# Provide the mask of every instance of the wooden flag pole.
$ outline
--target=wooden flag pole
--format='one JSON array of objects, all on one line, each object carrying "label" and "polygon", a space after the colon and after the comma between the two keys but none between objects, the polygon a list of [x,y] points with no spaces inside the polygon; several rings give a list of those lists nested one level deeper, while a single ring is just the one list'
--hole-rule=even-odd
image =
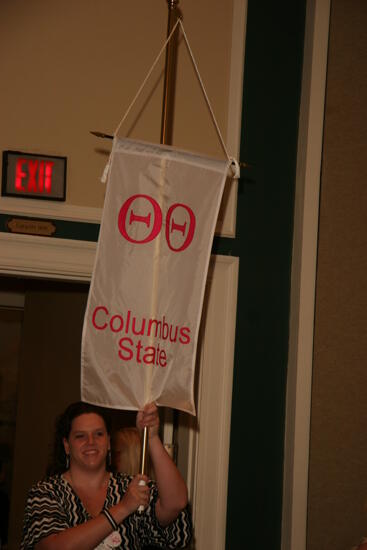
[{"label": "wooden flag pole", "polygon": [[[167,45],[165,61],[164,84],[162,109],[161,130],[160,144],[172,144],[173,112],[176,72],[177,42],[178,33],[177,29]],[[149,434],[149,430],[146,426],[143,431],[141,446],[140,468],[139,472],[146,475],[147,467],[147,458]],[[177,7],[179,0],[167,0],[168,8],[168,14],[167,37],[168,38],[179,16],[179,12]]]},{"label": "wooden flag pole", "polygon": [[[173,115],[174,97],[176,78],[177,41],[178,34],[178,30],[177,28],[174,34],[168,44],[166,49],[164,81],[161,128],[161,136],[160,143],[171,145],[172,143]],[[168,6],[168,14],[167,37],[169,37],[175,24],[180,14],[177,7],[178,3],[178,0],[167,0]]]}]

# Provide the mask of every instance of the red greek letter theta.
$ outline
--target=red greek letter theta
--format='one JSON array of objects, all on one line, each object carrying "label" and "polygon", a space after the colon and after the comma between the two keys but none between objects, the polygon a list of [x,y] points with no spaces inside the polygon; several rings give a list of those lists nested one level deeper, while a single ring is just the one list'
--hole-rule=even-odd
[{"label": "red greek letter theta", "polygon": [[[118,220],[118,227],[121,234],[125,239],[132,243],[141,244],[147,243],[153,240],[160,232],[162,225],[162,212],[157,202],[150,196],[142,194],[136,194],[127,199],[120,210]],[[126,226],[128,210],[133,203],[139,198],[146,199],[152,206],[154,211],[153,226],[150,233],[142,240],[134,239],[128,233]],[[151,212],[145,215],[140,215],[131,210],[128,225],[130,226],[135,223],[144,223],[149,229],[151,224]]]},{"label": "red greek letter theta", "polygon": [[[156,200],[147,195],[141,194],[135,194],[125,201],[120,210],[118,218],[118,227],[121,234],[127,241],[137,244],[144,244],[153,241],[161,231],[163,218],[162,210]],[[190,207],[181,203],[176,203],[168,208],[165,226],[165,235],[168,247],[174,252],[180,252],[186,249],[191,243],[194,236],[196,224],[196,219],[194,213]],[[143,223],[149,230],[152,224],[152,227],[149,234],[143,239],[135,239],[130,236],[126,226],[131,226],[135,223]],[[152,211],[145,214],[139,214],[133,210],[133,203],[138,199],[143,199],[149,202],[153,209],[153,223],[151,223]],[[174,213],[177,208],[183,209],[188,215],[188,219],[183,223],[178,223],[174,217]],[[174,246],[172,242],[172,234],[177,232],[181,233],[183,241],[179,246]],[[131,206],[130,216],[127,215]]]},{"label": "red greek letter theta", "polygon": [[[196,222],[195,216],[191,208],[184,204],[176,203],[170,207],[167,213],[166,225],[165,230],[167,243],[170,249],[175,252],[179,252],[185,250],[191,243],[193,239],[195,230]],[[179,207],[183,208],[189,215],[189,226],[185,240],[181,246],[175,248],[171,242],[171,234],[175,231],[179,231],[183,236],[185,235],[187,222],[183,224],[177,224],[174,219],[173,216],[174,211]],[[172,217],[172,223],[170,222]]]}]

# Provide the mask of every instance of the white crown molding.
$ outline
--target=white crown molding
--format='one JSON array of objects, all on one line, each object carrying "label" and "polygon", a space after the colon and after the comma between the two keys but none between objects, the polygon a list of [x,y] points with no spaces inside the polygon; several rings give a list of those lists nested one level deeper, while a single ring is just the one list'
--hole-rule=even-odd
[{"label": "white crown molding", "polygon": [[60,219],[68,221],[75,221],[89,223],[100,223],[102,214],[102,208],[97,208],[72,205],[62,202],[44,200],[15,198],[9,197],[0,197],[0,213],[12,215],[52,219]]},{"label": "white crown molding", "polygon": [[72,240],[6,233],[0,233],[0,274],[26,277],[84,281],[89,281],[93,270],[96,247],[96,243],[76,240]]}]

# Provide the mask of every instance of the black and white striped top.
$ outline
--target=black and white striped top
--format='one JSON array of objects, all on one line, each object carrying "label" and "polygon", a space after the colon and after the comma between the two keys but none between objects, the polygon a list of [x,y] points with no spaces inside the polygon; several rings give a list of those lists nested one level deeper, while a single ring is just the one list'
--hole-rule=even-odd
[{"label": "black and white striped top", "polygon": [[[31,550],[41,539],[69,528],[83,523],[91,519],[83,504],[70,485],[62,476],[56,475],[34,485],[29,492],[25,512],[21,550]],[[148,545],[152,545],[161,548],[184,548],[188,543],[191,537],[191,520],[187,509],[183,510],[175,521],[165,527],[160,526],[155,515],[155,505],[158,495],[157,489],[154,482],[150,482],[150,502],[144,513],[134,513],[127,517],[118,527],[117,539],[109,537],[98,546],[98,550],[113,548],[117,550],[139,550]],[[119,502],[124,494],[132,477],[122,474],[111,474],[104,507],[108,509]]]}]

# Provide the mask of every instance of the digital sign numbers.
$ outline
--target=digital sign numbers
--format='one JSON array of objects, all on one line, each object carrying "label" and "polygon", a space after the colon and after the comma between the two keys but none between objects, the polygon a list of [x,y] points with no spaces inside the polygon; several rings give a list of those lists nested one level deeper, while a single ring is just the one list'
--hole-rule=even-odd
[{"label": "digital sign numbers", "polygon": [[10,151],[3,151],[3,163],[2,196],[17,196],[25,198],[65,201],[66,193],[66,157],[33,154]]}]

